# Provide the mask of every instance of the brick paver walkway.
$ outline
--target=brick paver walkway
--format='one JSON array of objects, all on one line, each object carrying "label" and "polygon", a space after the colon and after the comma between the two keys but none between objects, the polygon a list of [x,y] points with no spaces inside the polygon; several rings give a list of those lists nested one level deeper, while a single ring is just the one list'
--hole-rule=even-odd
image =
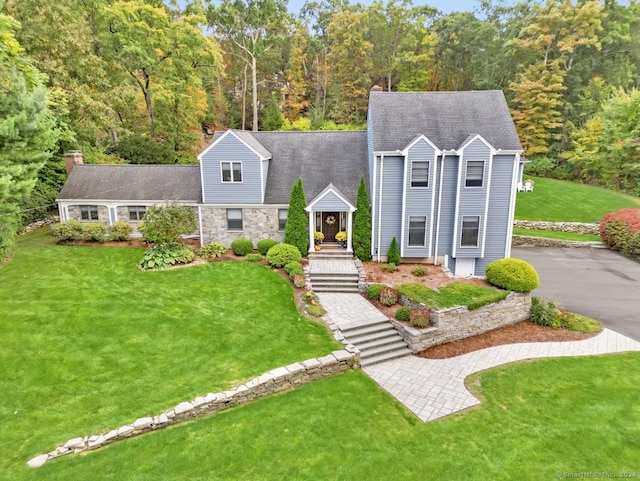
[{"label": "brick paver walkway", "polygon": [[353,323],[376,322],[382,320],[386,320],[387,317],[359,294],[347,293],[331,293],[319,292],[317,294],[321,304],[327,312],[323,319],[331,322],[340,328]]},{"label": "brick paver walkway", "polygon": [[609,329],[605,329],[599,335],[582,341],[524,343],[491,347],[453,358],[440,360],[422,358],[411,356],[374,365],[362,369],[424,422],[431,421],[479,404],[481,403],[465,388],[464,379],[470,374],[503,364],[526,359],[550,357],[582,356],[631,351],[640,351],[640,343]]},{"label": "brick paver walkway", "polygon": [[310,272],[317,273],[358,273],[358,270],[354,263],[353,259],[311,259],[309,262],[309,268]]}]

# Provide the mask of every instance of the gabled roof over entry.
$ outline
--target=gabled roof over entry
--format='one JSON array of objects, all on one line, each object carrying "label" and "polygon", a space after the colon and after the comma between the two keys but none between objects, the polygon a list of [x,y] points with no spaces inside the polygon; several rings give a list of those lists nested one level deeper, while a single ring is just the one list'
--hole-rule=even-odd
[{"label": "gabled roof over entry", "polygon": [[[333,210],[354,212],[356,210],[354,205],[350,202],[347,199],[331,182],[321,193],[308,203],[308,206],[304,209],[311,212],[314,211],[314,207],[324,201],[328,201],[337,206],[331,209]],[[338,203],[342,206],[337,207]]]}]

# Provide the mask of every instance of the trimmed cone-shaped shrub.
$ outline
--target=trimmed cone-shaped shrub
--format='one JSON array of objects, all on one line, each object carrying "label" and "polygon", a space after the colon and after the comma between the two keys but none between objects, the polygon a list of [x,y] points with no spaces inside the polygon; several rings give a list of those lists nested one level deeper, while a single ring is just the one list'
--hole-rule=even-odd
[{"label": "trimmed cone-shaped shrub", "polygon": [[270,248],[277,244],[277,241],[270,239],[264,239],[257,242],[257,249],[259,253],[265,256]]},{"label": "trimmed cone-shaped shrub", "polygon": [[371,259],[371,239],[372,231],[369,198],[364,177],[362,175],[357,195],[355,219],[353,225],[353,231],[352,240],[355,257],[363,261],[367,261]]},{"label": "trimmed cone-shaped shrub", "polygon": [[253,243],[251,240],[243,238],[239,238],[232,241],[231,246],[232,251],[237,255],[244,256],[253,252]]},{"label": "trimmed cone-shaped shrub", "polygon": [[518,292],[529,292],[539,286],[539,277],[537,272],[533,266],[524,260],[513,258],[505,258],[493,262],[488,265],[485,272],[487,281],[496,286],[506,289]]},{"label": "trimmed cone-shaped shrub", "polygon": [[400,253],[396,238],[394,236],[393,238],[387,252],[387,263],[392,264],[399,265],[400,261]]},{"label": "trimmed cone-shaped shrub", "polygon": [[285,228],[285,244],[293,245],[297,248],[301,256],[306,257],[308,253],[309,243],[308,218],[305,210],[306,204],[306,200],[302,180],[299,178],[293,186],[291,191],[287,217],[287,222]]},{"label": "trimmed cone-shaped shrub", "polygon": [[302,257],[297,247],[286,243],[284,244],[278,244],[270,248],[267,254],[267,260],[272,267],[282,267],[294,261],[299,262]]}]

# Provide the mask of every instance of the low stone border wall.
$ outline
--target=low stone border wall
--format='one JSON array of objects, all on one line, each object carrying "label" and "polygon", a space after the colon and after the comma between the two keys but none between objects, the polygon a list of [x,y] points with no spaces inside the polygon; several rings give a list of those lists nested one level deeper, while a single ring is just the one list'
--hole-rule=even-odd
[{"label": "low stone border wall", "polygon": [[558,239],[553,239],[531,236],[514,235],[512,238],[512,247],[557,247],[580,248],[606,248],[604,243],[596,241],[589,241],[585,242],[579,241],[570,241]]},{"label": "low stone border wall", "polygon": [[323,357],[310,359],[266,372],[244,384],[227,391],[200,396],[189,402],[183,402],[155,416],[143,417],[106,433],[73,438],[49,453],[36,456],[26,463],[31,467],[40,467],[49,460],[66,455],[96,449],[111,443],[220,411],[248,402],[254,399],[291,389],[297,386],[359,366],[359,351],[351,352],[345,349],[337,351]]},{"label": "low stone border wall", "polygon": [[[484,306],[478,309],[470,311],[466,306],[459,306],[451,308],[438,310],[431,310],[431,321],[433,326],[425,329],[417,329],[400,323],[392,319],[395,326],[413,353],[422,351],[430,347],[484,333],[494,329],[528,319],[531,305],[531,295],[512,292],[502,301]],[[401,295],[400,302],[407,305],[417,305]]]},{"label": "low stone border wall", "polygon": [[592,234],[599,235],[599,225],[594,223],[562,222],[531,221],[525,220],[514,220],[514,227],[532,229],[555,231],[568,232],[587,234]]},{"label": "low stone border wall", "polygon": [[34,222],[23,227],[23,228],[20,234],[24,234],[32,231],[39,228],[46,226],[55,224],[59,222],[59,216],[50,216],[45,219]]}]

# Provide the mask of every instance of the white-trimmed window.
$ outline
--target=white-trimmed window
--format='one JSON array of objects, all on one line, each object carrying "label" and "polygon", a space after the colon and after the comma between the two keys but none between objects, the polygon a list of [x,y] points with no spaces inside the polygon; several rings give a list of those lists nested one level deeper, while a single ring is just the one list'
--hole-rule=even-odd
[{"label": "white-trimmed window", "polygon": [[88,220],[92,221],[95,220],[99,220],[98,210],[98,206],[94,205],[81,205],[80,210],[81,220]]},{"label": "white-trimmed window", "polygon": [[466,166],[465,187],[483,187],[484,165],[485,161],[467,161]]},{"label": "white-trimmed window", "polygon": [[227,209],[227,230],[243,230],[243,216],[242,209]]},{"label": "white-trimmed window", "polygon": [[288,215],[288,209],[278,209],[278,225],[279,231],[284,231],[286,226]]},{"label": "white-trimmed window", "polygon": [[424,247],[426,240],[426,216],[409,216],[409,226],[408,247]]},{"label": "white-trimmed window", "polygon": [[413,161],[411,164],[411,188],[428,188],[429,170],[429,161]]},{"label": "white-trimmed window", "polygon": [[479,236],[480,216],[462,216],[461,243],[461,247],[478,247]]},{"label": "white-trimmed window", "polygon": [[222,182],[230,182],[228,183],[242,182],[242,162],[221,162],[222,176]]},{"label": "white-trimmed window", "polygon": [[134,222],[141,221],[142,221],[144,216],[146,212],[146,206],[128,206],[127,208],[128,210],[129,220]]}]

